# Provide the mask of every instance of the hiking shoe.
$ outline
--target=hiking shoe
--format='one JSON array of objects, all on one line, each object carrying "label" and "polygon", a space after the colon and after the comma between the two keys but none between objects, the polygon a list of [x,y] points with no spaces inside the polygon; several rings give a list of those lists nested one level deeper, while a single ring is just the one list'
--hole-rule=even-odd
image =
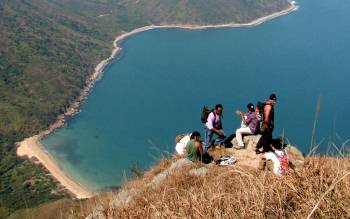
[{"label": "hiking shoe", "polygon": [[246,148],[244,146],[240,146],[236,145],[238,146],[234,146],[235,149],[240,150]]},{"label": "hiking shoe", "polygon": [[236,158],[235,158],[232,156],[224,156],[226,157],[221,157],[217,162],[216,160],[216,164],[221,166],[232,165],[236,163],[237,162]]}]

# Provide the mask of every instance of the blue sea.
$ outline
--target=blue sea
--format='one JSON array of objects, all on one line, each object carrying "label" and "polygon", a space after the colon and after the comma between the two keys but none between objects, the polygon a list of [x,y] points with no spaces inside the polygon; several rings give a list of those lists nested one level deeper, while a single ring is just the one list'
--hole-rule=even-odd
[{"label": "blue sea", "polygon": [[103,78],[97,83],[88,99],[81,107],[82,112],[68,121],[67,125],[43,140],[44,147],[50,152],[62,168],[76,180],[91,189],[97,191],[107,187],[120,185],[130,177],[130,167],[148,168],[166,153],[173,153],[176,135],[196,130],[203,132],[203,126],[200,121],[200,113],[203,105],[213,106],[220,102],[224,107],[223,127],[227,134],[233,133],[239,125],[239,120],[234,114],[236,109],[245,110],[246,103],[267,99],[271,92],[278,95],[278,102],[275,108],[276,114],[276,126],[274,136],[284,133],[288,140],[307,154],[309,150],[318,97],[321,101],[316,130],[316,142],[322,145],[318,153],[326,153],[329,142],[340,144],[350,137],[350,100],[348,88],[350,79],[350,1],[338,0],[301,0],[299,10],[285,16],[279,17],[255,27],[243,28],[230,28],[199,30],[161,29],[144,32],[125,39],[121,44],[123,49],[122,53],[105,72]]}]

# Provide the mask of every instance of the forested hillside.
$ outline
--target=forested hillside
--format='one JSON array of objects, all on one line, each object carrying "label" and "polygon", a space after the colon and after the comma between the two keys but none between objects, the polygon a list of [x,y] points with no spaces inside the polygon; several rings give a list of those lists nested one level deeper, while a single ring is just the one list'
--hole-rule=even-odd
[{"label": "forested hillside", "polygon": [[132,1],[128,0],[123,0],[122,3],[124,5],[128,15],[132,17],[133,23],[148,21],[146,23],[163,24],[175,23],[178,24],[218,24],[234,22],[239,23],[245,23],[280,10],[289,6],[288,1],[284,0],[215,0],[200,0],[202,1],[188,0],[137,0]]},{"label": "forested hillside", "polygon": [[113,37],[124,31],[129,31],[136,28],[151,24],[177,24],[181,23],[192,24],[215,24],[231,22],[247,22],[268,14],[288,7],[289,3],[285,0],[206,0],[200,1],[188,0],[14,0],[0,0],[0,218],[19,208],[35,206],[45,201],[61,197],[65,193],[59,192],[52,192],[56,185],[45,173],[40,167],[28,161],[18,160],[15,155],[15,148],[14,143],[45,129],[62,113],[79,94],[97,63],[111,54]]}]

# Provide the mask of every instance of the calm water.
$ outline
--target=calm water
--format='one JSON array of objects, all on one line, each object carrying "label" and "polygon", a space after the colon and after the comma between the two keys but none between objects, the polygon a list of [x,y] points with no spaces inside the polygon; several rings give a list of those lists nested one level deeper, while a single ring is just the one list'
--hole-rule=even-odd
[{"label": "calm water", "polygon": [[350,1],[338,0],[329,1],[323,0],[301,0],[299,11],[252,28],[232,28],[195,31],[173,29],[148,31],[131,37],[123,42],[123,54],[106,72],[103,79],[97,84],[87,102],[83,104],[81,113],[69,121],[68,125],[43,141],[44,145],[54,156],[63,168],[82,183],[91,188],[97,190],[107,186],[118,186],[128,175],[129,166],[135,165],[146,167],[154,163],[162,151],[173,152],[175,135],[198,129],[203,132],[199,117],[203,104],[212,106],[217,103],[224,104],[224,127],[227,133],[232,132],[240,123],[233,113],[236,109],[244,109],[247,103],[265,99],[272,91],[278,94],[278,103],[276,107],[277,119],[276,136],[283,131],[290,141],[304,151],[308,151],[315,109],[318,96],[322,98],[317,134],[317,142],[324,140],[323,146],[337,135],[346,138],[350,138],[350,129],[348,125],[350,120],[348,86],[350,79]]}]

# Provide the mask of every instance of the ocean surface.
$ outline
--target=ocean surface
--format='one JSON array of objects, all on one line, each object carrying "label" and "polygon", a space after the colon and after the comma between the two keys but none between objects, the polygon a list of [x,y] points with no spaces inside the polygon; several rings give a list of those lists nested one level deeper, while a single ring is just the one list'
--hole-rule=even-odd
[{"label": "ocean surface", "polygon": [[350,137],[350,98],[349,93],[350,69],[350,1],[338,0],[301,0],[299,11],[274,19],[256,27],[244,28],[228,28],[200,30],[161,29],[144,32],[128,38],[122,42],[123,52],[106,71],[102,80],[97,83],[88,99],[81,107],[82,112],[68,121],[67,125],[42,141],[45,147],[54,157],[61,167],[79,182],[93,190],[100,190],[108,187],[120,185],[131,176],[130,168],[147,168],[158,160],[164,154],[173,153],[176,135],[196,130],[203,132],[203,127],[200,121],[200,113],[203,105],[213,106],[217,103],[224,104],[224,117],[223,121],[225,132],[230,135],[239,125],[239,119],[233,114],[236,109],[244,110],[247,103],[265,99],[274,91],[278,97],[276,108],[276,126],[274,136],[284,133],[290,142],[298,147],[304,152],[308,153],[318,96],[322,100],[316,130],[316,142],[321,144],[320,153],[326,153],[329,142],[340,144]]}]

